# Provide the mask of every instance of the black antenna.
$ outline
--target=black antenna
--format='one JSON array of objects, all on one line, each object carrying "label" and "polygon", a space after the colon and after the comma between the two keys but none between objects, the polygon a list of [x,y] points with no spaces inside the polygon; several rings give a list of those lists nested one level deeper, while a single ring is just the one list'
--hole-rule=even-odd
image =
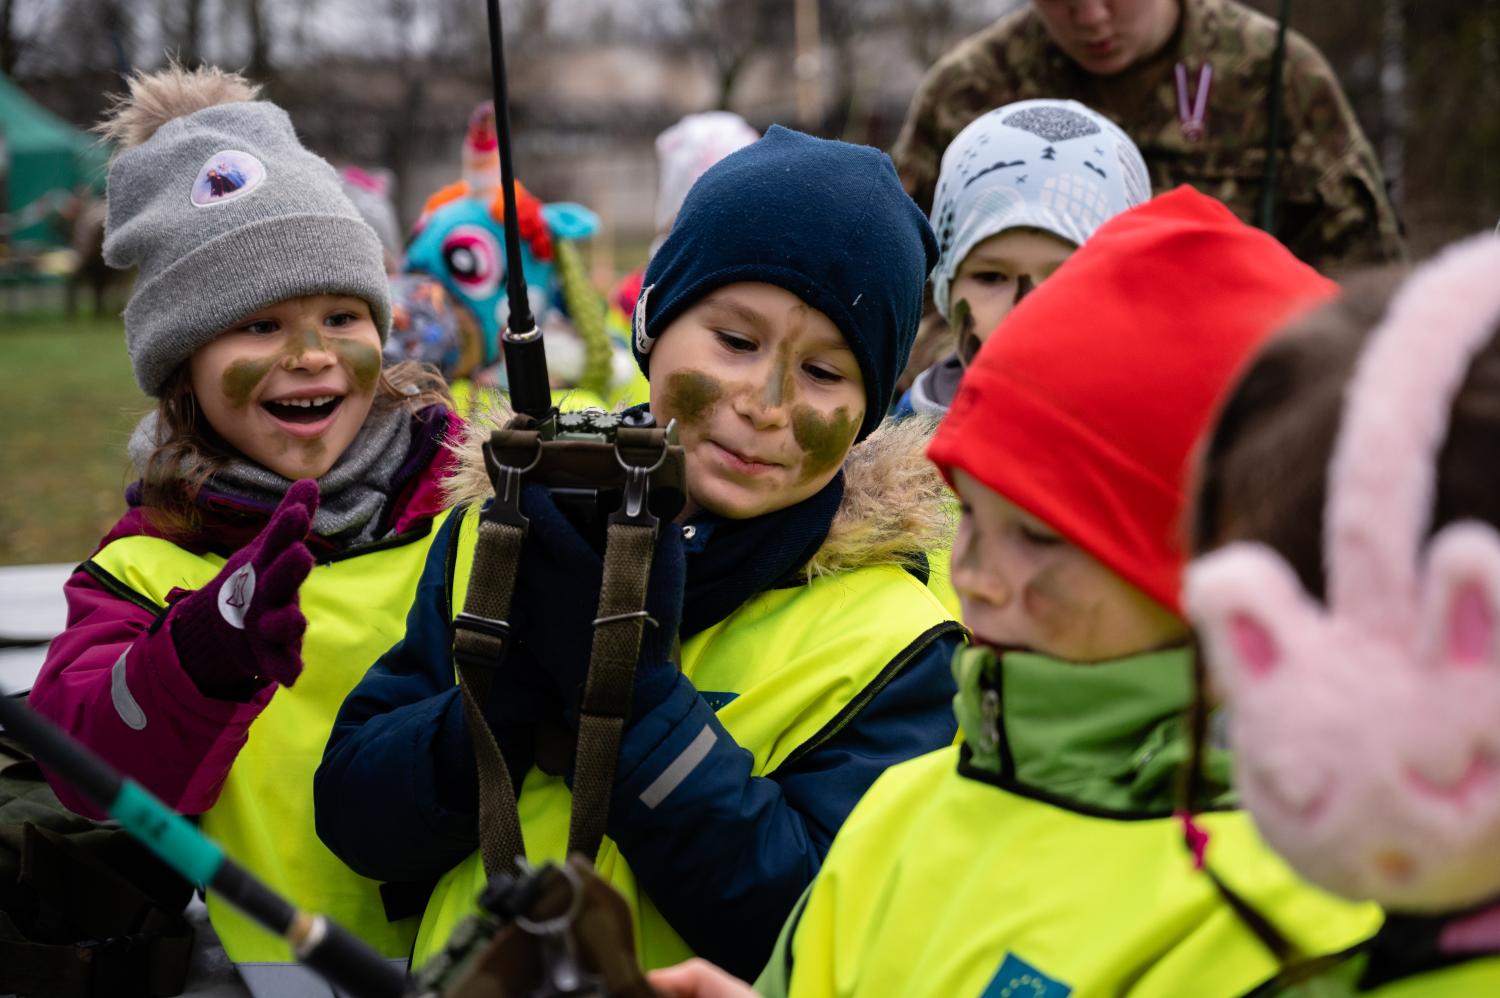
[{"label": "black antenna", "polygon": [[552,410],[543,340],[530,308],[524,274],[520,264],[520,237],[511,144],[511,130],[499,0],[488,0],[487,7],[496,128],[501,172],[501,185],[504,203],[504,221],[509,317],[501,337],[511,404],[515,411],[541,420]]}]

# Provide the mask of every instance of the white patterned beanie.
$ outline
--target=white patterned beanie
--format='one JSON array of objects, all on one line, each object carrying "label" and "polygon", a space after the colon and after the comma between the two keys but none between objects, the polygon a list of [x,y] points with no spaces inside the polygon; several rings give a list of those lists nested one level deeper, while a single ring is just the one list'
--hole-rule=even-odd
[{"label": "white patterned beanie", "polygon": [[1150,177],[1139,151],[1122,129],[1103,115],[1073,100],[1037,99],[1008,104],[982,115],[958,133],[943,155],[931,216],[941,255],[931,275],[934,304],[945,317],[950,311],[949,287],[961,263],[978,243],[1015,227],[1038,229],[1080,246],[1107,219],[1151,198]]}]

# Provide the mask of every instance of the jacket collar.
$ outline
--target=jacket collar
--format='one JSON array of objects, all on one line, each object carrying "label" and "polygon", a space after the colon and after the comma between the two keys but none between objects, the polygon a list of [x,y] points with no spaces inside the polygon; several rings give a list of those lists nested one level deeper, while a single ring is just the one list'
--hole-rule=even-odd
[{"label": "jacket collar", "polygon": [[[821,541],[811,535],[798,535],[800,557],[765,579],[767,587],[875,565],[899,565],[924,573],[927,567],[923,551],[940,549],[951,543],[953,528],[948,489],[924,453],[936,423],[926,418],[914,417],[895,422],[889,420],[849,452],[842,469],[840,492],[829,493],[835,484],[800,505],[821,503],[833,494],[835,511],[819,530]],[[480,504],[494,494],[481,449],[495,426],[503,425],[511,414],[506,408],[495,408],[469,423],[463,442],[455,446],[463,453],[460,469],[443,483],[449,506]]]},{"label": "jacket collar", "polygon": [[[997,658],[988,648],[963,648],[955,655],[954,672],[959,688],[954,706],[965,738],[960,773],[1079,811],[1115,817],[1162,817],[1174,811],[1177,773],[1191,756],[1186,714],[1193,698],[1192,649],[1183,646],[1101,663],[1076,664],[1029,652],[1010,651]],[[1215,807],[1231,806],[1228,752],[1207,746],[1203,760],[1209,800],[1194,803]]]},{"label": "jacket collar", "polygon": [[[441,483],[454,469],[458,456],[445,444],[463,437],[463,420],[442,406],[434,404],[412,415],[412,438],[406,457],[392,478],[392,499],[383,514],[388,534],[401,534],[439,514],[444,507]],[[191,536],[167,538],[196,553],[228,553],[254,540],[275,508],[271,506],[204,488],[196,500],[203,521]],[[120,537],[139,535],[164,537],[141,505],[141,486],[139,480],[126,488],[127,512],[100,541],[97,551]],[[315,534],[309,538],[309,546],[316,558],[341,553],[337,545]]]}]

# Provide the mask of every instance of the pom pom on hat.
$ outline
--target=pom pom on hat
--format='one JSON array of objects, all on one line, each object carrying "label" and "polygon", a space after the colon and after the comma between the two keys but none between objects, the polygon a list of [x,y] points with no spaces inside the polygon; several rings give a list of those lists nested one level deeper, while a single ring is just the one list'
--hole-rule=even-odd
[{"label": "pom pom on hat", "polygon": [[1221,203],[1184,186],[1113,218],[1014,310],[979,351],[927,453],[950,480],[956,467],[1036,516],[1160,604],[1178,613],[1183,556],[1180,534],[1190,458],[1222,395],[1261,342],[1288,320],[1334,295],[1338,287],[1296,258],[1274,238],[1237,220]]},{"label": "pom pom on hat", "polygon": [[117,103],[99,129],[123,145],[110,166],[104,258],[111,267],[140,269],[134,291],[125,311],[126,342],[135,376],[145,393],[156,396],[179,365],[239,319],[278,302],[305,295],[342,294],[365,300],[383,340],[390,325],[390,295],[380,240],[345,195],[333,167],[301,145],[283,109],[255,99],[255,88],[238,76],[211,69],[190,72],[175,67],[130,81],[131,95]]},{"label": "pom pom on hat", "polygon": [[669,236],[649,262],[635,314],[633,343],[638,363],[649,377],[649,353],[654,342],[681,314],[715,289],[739,282],[763,282],[783,288],[826,315],[840,329],[862,372],[867,406],[857,439],[867,437],[885,416],[920,321],[926,277],[936,259],[936,242],[925,217],[901,186],[889,157],[874,148],[818,138],[773,125],[763,138],[715,163],[691,188]]}]

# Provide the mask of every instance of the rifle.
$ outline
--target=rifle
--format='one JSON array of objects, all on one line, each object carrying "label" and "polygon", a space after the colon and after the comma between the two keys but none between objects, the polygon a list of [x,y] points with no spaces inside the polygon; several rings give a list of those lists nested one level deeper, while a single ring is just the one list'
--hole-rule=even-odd
[{"label": "rifle", "polygon": [[260,925],[287,942],[298,959],[353,998],[398,998],[406,993],[405,977],[362,941],[322,914],[303,912],[225,855],[220,846],[134,781],[124,777],[102,759],[15,698],[0,695],[0,727],[20,741],[41,762],[64,779],[94,805],[110,815],[171,868],[197,886],[212,891]]},{"label": "rifle", "polygon": [[[651,995],[637,965],[629,914],[619,896],[591,870],[605,829],[620,737],[626,720],[645,614],[645,587],[659,529],[668,528],[686,500],[684,455],[673,424],[661,428],[646,408],[618,415],[598,409],[560,413],[551,403],[543,339],[532,315],[520,266],[520,242],[499,0],[486,0],[504,214],[509,315],[501,340],[515,416],[492,434],[482,449],[495,497],[481,512],[471,580],[454,625],[453,653],[479,770],[479,851],[490,883],[480,901],[487,913],[463,925],[446,952],[421,971],[428,993],[478,998],[565,994]],[[579,712],[567,864],[534,871],[527,867],[514,785],[481,708],[510,648],[509,612],[524,538],[531,527],[519,504],[523,486],[541,484],[605,558],[590,660]]]}]

